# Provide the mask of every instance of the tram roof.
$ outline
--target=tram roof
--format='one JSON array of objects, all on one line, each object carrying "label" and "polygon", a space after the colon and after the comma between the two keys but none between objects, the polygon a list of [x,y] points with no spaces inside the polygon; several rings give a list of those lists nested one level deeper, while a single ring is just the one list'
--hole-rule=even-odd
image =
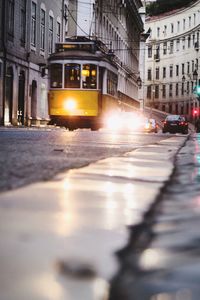
[{"label": "tram roof", "polygon": [[88,51],[72,50],[67,50],[69,51],[58,52],[52,53],[49,57],[48,59],[49,61],[54,60],[63,60],[68,59],[81,60],[101,61],[105,61],[109,63],[114,66],[115,66],[115,62],[111,61],[111,59],[109,59],[108,55],[105,54],[100,51],[96,51],[95,53],[87,52]]}]

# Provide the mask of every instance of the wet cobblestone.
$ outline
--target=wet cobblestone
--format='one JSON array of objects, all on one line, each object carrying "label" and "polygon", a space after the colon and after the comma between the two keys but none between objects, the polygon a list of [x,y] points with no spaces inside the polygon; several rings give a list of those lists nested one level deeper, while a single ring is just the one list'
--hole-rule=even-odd
[{"label": "wet cobblestone", "polygon": [[159,200],[159,204],[148,222],[151,238],[147,248],[135,247],[124,255],[126,258],[120,259],[121,263],[121,270],[113,280],[110,298],[110,300],[200,300],[200,234],[199,230],[200,226],[200,134],[192,134],[185,146],[181,149],[176,158],[176,168],[174,174],[170,183]]}]

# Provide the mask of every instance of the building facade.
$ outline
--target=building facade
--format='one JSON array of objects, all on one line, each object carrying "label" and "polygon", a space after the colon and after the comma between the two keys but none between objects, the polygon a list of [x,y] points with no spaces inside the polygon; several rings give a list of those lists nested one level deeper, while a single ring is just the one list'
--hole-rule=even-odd
[{"label": "building facade", "polygon": [[146,64],[145,75],[145,105],[170,113],[182,114],[187,115],[189,119],[193,119],[193,112],[195,107],[199,112],[199,103],[196,96],[195,91],[196,86],[199,82],[200,74],[200,56],[199,45],[200,17],[200,2],[199,0],[187,7],[157,16],[147,18],[145,26],[150,32],[150,36],[146,43],[146,56],[145,60]]},{"label": "building facade", "polygon": [[1,25],[0,30],[0,123],[4,125],[35,125],[48,122],[48,104],[47,100],[48,82],[48,73],[45,68],[48,56],[54,49],[55,41],[63,41],[65,20],[64,13],[65,1],[60,1],[54,0],[50,1],[46,0],[0,0]]},{"label": "building facade", "polygon": [[25,125],[27,126],[45,124],[49,121],[48,108],[48,77],[47,60],[49,55],[54,51],[56,42],[64,42],[66,37],[77,36],[86,36],[93,39],[100,40],[109,53],[116,62],[118,69],[118,99],[129,98],[131,105],[139,106],[137,77],[139,76],[139,55],[140,35],[143,31],[143,23],[138,11],[142,4],[141,0],[111,0],[107,1],[103,0],[88,0],[87,3],[77,0],[0,0],[0,15],[1,19],[0,24],[0,125]]}]

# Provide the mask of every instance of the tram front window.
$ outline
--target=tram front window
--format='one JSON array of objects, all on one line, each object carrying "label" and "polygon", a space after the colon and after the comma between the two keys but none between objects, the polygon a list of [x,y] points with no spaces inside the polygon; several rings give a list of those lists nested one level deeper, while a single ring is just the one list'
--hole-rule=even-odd
[{"label": "tram front window", "polygon": [[65,88],[80,88],[80,65],[78,64],[65,64]]},{"label": "tram front window", "polygon": [[92,64],[84,64],[82,70],[82,87],[85,89],[96,89],[97,87],[97,66]]},{"label": "tram front window", "polygon": [[50,84],[51,88],[62,88],[62,64],[52,64],[50,67],[50,75],[51,73],[50,79],[51,77],[50,81]]}]

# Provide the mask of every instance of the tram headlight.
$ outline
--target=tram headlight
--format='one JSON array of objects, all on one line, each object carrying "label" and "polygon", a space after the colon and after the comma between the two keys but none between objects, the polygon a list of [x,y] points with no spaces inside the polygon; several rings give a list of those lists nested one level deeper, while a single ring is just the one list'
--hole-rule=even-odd
[{"label": "tram headlight", "polygon": [[64,102],[64,107],[66,110],[73,111],[75,110],[77,106],[76,101],[72,99],[69,99]]}]

